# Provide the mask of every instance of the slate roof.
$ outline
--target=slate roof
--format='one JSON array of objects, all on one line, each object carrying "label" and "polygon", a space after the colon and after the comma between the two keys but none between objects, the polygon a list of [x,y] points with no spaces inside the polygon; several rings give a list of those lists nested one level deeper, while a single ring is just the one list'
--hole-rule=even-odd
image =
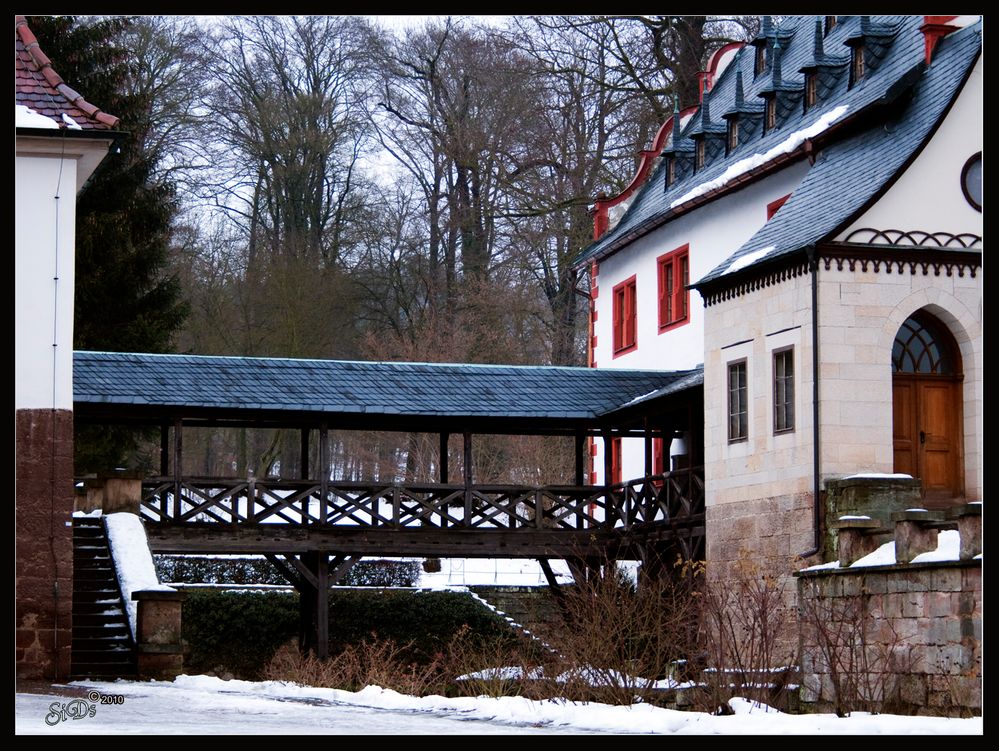
[{"label": "slate roof", "polygon": [[40,48],[36,37],[29,27],[24,16],[18,14],[15,18],[15,105],[24,105],[37,113],[53,120],[60,130],[71,132],[76,129],[64,120],[63,115],[72,119],[82,131],[110,131],[119,124],[119,118],[104,112],[88,102],[77,92],[67,85],[60,75],[53,69],[51,61]]},{"label": "slate roof", "polygon": [[161,407],[279,411],[322,414],[592,420],[634,401],[665,395],[704,383],[701,370],[672,372],[562,367],[304,360],[289,359],[94,352],[74,352],[74,404],[79,405],[134,405],[138,412],[143,407]]},{"label": "slate roof", "polygon": [[[789,18],[780,23],[780,82],[773,81],[773,40],[768,39],[768,70],[754,78],[754,48],[744,47],[719,78],[709,94],[711,118],[719,120],[736,109],[736,80],[741,70],[745,102],[760,101],[761,92],[779,90],[780,116],[784,118],[773,131],[741,143],[729,155],[721,154],[700,171],[682,177],[665,191],[664,159],[642,187],[619,223],[575,258],[577,266],[602,258],[716,194],[711,192],[671,206],[697,188],[717,179],[742,160],[780,151],[793,135],[818,127],[846,108],[825,130],[813,136],[820,144],[817,162],[784,206],[752,239],[694,285],[719,278],[737,258],[753,258],[753,268],[825,237],[863,206],[901,168],[930,133],[965,78],[981,47],[981,21],[949,35],[938,44],[931,67],[926,69],[921,16],[884,16],[865,21],[859,17],[843,17],[824,40],[816,60],[814,17]],[[849,83],[849,47],[863,33],[871,36],[866,75],[851,87]],[[820,64],[820,100],[805,113],[798,92],[804,91],[804,69],[814,67]],[[693,129],[704,130],[696,115],[663,151],[690,150],[686,143]],[[730,188],[763,169],[759,167],[727,183]],[[898,108],[913,91],[917,98],[905,105],[902,119],[896,117]],[[872,117],[861,134],[854,125],[865,115]],[[882,126],[887,119],[893,132],[887,133]],[[773,163],[790,157],[775,156]]]}]

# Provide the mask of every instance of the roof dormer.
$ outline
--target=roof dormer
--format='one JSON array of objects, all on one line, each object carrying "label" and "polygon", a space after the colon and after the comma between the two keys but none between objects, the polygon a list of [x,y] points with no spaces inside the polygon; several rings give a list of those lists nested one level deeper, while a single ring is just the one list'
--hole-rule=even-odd
[{"label": "roof dormer", "polygon": [[803,108],[805,112],[827,98],[846,69],[849,61],[845,56],[835,57],[826,53],[824,39],[826,33],[821,19],[815,18],[812,55],[799,70],[804,75]]},{"label": "roof dormer", "polygon": [[765,100],[764,111],[764,133],[768,133],[777,128],[790,117],[799,105],[804,93],[804,83],[785,80],[782,74],[782,50],[780,38],[776,38],[774,46],[771,70],[771,79],[768,85],[761,89],[759,95]]},{"label": "roof dormer", "polygon": [[869,16],[861,16],[859,31],[848,36],[844,43],[851,49],[849,85],[851,88],[862,80],[871,72],[877,68],[886,55],[897,32],[897,27],[884,24],[877,24],[872,22]]}]

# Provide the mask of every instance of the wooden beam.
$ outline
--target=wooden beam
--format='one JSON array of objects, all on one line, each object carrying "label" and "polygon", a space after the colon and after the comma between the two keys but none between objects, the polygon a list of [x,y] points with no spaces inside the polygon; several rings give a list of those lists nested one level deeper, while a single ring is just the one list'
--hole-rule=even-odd
[{"label": "wooden beam", "polygon": [[318,552],[316,563],[316,577],[317,581],[316,592],[316,656],[320,659],[327,659],[329,655],[329,587],[330,583],[328,566],[330,557],[324,552]]},{"label": "wooden beam", "polygon": [[645,432],[644,439],[644,476],[649,478],[653,473],[652,444],[652,435],[650,430],[649,419],[647,415],[643,420]]},{"label": "wooden beam", "polygon": [[165,477],[169,472],[170,444],[169,439],[169,423],[165,422],[160,425],[160,474]]},{"label": "wooden beam", "polygon": [[472,515],[472,451],[471,434],[467,431],[463,433],[463,468],[465,493],[464,506],[464,522],[467,526]]},{"label": "wooden beam", "polygon": [[325,524],[328,517],[328,485],[330,472],[328,450],[329,446],[328,439],[328,429],[327,425],[324,421],[320,426],[319,431],[319,457],[318,461],[319,475],[320,500],[319,509],[319,516],[321,523]]},{"label": "wooden beam", "polygon": [[300,432],[300,479],[310,479],[309,462],[310,436],[310,429],[303,427]]},{"label": "wooden beam", "polygon": [[301,577],[290,568],[274,553],[264,553],[265,558],[272,563],[282,576],[301,594],[306,588]]},{"label": "wooden beam", "polygon": [[319,584],[315,574],[308,562],[312,557],[313,551],[305,551],[300,558],[293,555],[286,556],[286,560],[297,570],[303,581],[313,588],[317,588]]},{"label": "wooden beam", "polygon": [[446,485],[449,481],[449,453],[448,449],[450,434],[446,432],[441,432],[439,442],[439,482]]},{"label": "wooden beam", "polygon": [[335,560],[334,566],[330,576],[329,586],[333,586],[340,582],[354,565],[361,560],[360,557],[354,557],[338,556]]},{"label": "wooden beam", "polygon": [[182,433],[182,420],[178,417],[174,422],[173,463],[174,484],[175,488],[174,495],[174,518],[180,518],[181,514],[181,494],[183,471],[182,454],[183,456]]}]

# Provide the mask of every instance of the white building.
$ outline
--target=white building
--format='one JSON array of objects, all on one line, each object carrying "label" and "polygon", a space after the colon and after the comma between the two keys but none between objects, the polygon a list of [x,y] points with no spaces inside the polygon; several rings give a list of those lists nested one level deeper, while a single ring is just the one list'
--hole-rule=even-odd
[{"label": "white building", "polygon": [[[960,16],[788,17],[776,27],[768,17],[750,45],[730,45],[715,54],[702,78],[702,102],[668,120],[632,185],[619,196],[596,202],[594,241],[576,261],[590,270],[592,286],[590,361],[595,368],[687,369],[703,364],[703,444],[688,447],[692,462],[705,466],[707,559],[719,572],[745,552],[781,560],[815,552],[822,539],[826,481],[856,475],[911,475],[919,480],[924,506],[942,506],[982,496],[982,160],[983,100],[980,18]],[[611,464],[614,481],[640,476],[647,467],[642,440],[623,438]],[[602,442],[597,442],[592,470],[595,484],[605,484]],[[667,467],[666,445],[655,446],[654,468]]]}]

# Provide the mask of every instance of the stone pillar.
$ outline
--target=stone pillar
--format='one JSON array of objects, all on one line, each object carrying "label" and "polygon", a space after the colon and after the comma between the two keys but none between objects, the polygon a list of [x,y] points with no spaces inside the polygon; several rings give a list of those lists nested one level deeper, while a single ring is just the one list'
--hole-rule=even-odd
[{"label": "stone pillar", "polygon": [[982,553],[982,505],[979,501],[971,503],[964,504],[952,510],[951,517],[957,520],[960,539],[960,560],[970,560]]},{"label": "stone pillar", "polygon": [[19,409],[15,415],[15,669],[17,677],[31,679],[65,679],[69,677],[72,633],[73,558],[72,519],[75,497],[73,482],[73,415],[71,410]]},{"label": "stone pillar", "polygon": [[99,475],[98,481],[102,486],[102,507],[105,514],[124,512],[140,515],[143,472],[133,470],[116,470],[112,473]]},{"label": "stone pillar", "polygon": [[857,518],[853,519],[841,519],[829,526],[838,532],[839,565],[846,568],[856,561],[875,551],[880,545],[878,535],[886,532],[877,521],[867,518]]},{"label": "stone pillar", "polygon": [[891,518],[895,525],[895,554],[897,564],[909,563],[917,556],[923,553],[936,550],[938,543],[938,528],[932,523],[942,521],[942,514],[938,512],[932,512],[922,509],[910,509],[906,511],[892,513]]},{"label": "stone pillar", "polygon": [[183,645],[181,637],[182,613],[182,603],[186,596],[183,591],[140,590],[132,592],[132,600],[137,601],[136,641],[138,674],[142,679],[171,680],[183,672]]}]

